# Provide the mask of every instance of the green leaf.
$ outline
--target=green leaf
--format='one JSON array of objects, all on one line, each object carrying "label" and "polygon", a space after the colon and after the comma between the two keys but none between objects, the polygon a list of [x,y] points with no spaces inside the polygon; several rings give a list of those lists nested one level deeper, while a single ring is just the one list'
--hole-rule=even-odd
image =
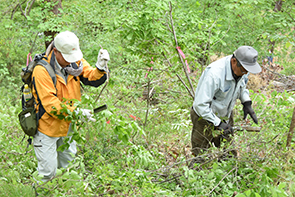
[{"label": "green leaf", "polygon": [[260,194],[256,193],[255,192],[255,197],[261,197]]},{"label": "green leaf", "polygon": [[293,45],[289,42],[286,42],[285,47],[285,48],[289,49],[288,48],[292,46]]},{"label": "green leaf", "polygon": [[285,188],[287,184],[285,183],[287,182],[282,182],[278,185],[278,189],[283,190],[281,189]]}]

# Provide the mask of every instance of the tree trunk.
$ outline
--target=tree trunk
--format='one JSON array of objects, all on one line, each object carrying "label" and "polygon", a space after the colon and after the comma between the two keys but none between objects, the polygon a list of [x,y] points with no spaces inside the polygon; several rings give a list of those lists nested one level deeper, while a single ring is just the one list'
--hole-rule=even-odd
[{"label": "tree trunk", "polygon": [[287,138],[287,140],[286,147],[290,147],[294,131],[295,123],[295,106],[294,108],[292,118],[289,131]]},{"label": "tree trunk", "polygon": [[[59,32],[49,30],[48,31],[44,31],[45,39],[46,40],[45,43],[45,47],[47,48],[53,40],[54,39],[54,35]],[[44,0],[44,2],[58,2],[52,9],[51,11],[56,15],[59,15],[60,13],[59,8],[62,9],[62,0]],[[46,21],[46,18],[44,18],[44,21]]]},{"label": "tree trunk", "polygon": [[274,11],[276,12],[281,11],[282,6],[283,2],[282,0],[279,0],[275,2],[275,6]]}]

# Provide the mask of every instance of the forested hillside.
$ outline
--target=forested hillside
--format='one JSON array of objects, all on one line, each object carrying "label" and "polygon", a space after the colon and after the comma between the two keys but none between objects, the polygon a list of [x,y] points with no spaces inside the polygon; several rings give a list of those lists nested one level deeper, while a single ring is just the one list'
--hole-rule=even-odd
[{"label": "forested hillside", "polygon": [[[295,59],[295,2],[290,0],[201,0],[197,1],[189,0],[178,1],[174,0],[39,0],[0,0],[1,20],[0,47],[0,127],[0,196],[145,196],[256,196],[295,196],[294,132],[295,120],[294,101]],[[21,70],[35,54],[43,53],[56,34],[66,30],[74,32],[79,38],[83,56],[94,68],[98,51],[102,48],[107,49],[110,55],[108,66],[110,70],[110,77],[107,84],[98,88],[85,86],[79,107],[91,110],[105,104],[108,106],[107,110],[94,114],[96,121],[82,124],[81,120],[74,119],[77,129],[74,134],[78,145],[78,154],[68,168],[58,170],[57,175],[49,182],[38,184],[37,161],[32,144],[27,147],[27,142],[18,120],[18,115],[21,110]],[[260,132],[235,131],[235,147],[238,151],[238,157],[221,161],[217,160],[223,151],[233,149],[232,145],[224,143],[221,149],[213,147],[203,156],[212,158],[204,163],[190,165],[192,159],[190,139],[192,127],[190,115],[195,90],[202,72],[208,64],[220,58],[231,54],[241,45],[253,46],[259,53],[258,61],[262,68],[261,74],[250,75],[248,85],[253,105],[259,121],[258,126],[250,118],[243,120],[242,104],[238,101],[233,111],[235,126],[250,126],[260,128]]]}]

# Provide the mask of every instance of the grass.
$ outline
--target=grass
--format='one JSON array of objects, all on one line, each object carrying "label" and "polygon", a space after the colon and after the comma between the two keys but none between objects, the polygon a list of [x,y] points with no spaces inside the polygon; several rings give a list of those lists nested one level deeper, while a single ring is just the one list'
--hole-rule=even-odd
[{"label": "grass", "polygon": [[19,184],[15,184],[7,183],[7,182],[2,180],[1,182],[0,180],[0,197],[27,197],[34,196],[35,194],[32,185]]},{"label": "grass", "polygon": [[[283,190],[289,194],[294,193],[294,165],[293,152],[285,150],[286,133],[290,124],[292,104],[287,99],[294,96],[290,93],[280,93],[274,92],[264,95],[251,91],[253,106],[259,119],[262,129],[260,133],[239,132],[235,138],[237,147],[240,153],[239,159],[219,162],[216,159],[204,165],[196,165],[194,170],[190,170],[186,161],[193,157],[190,152],[190,136],[192,124],[189,115],[189,110],[192,104],[192,99],[186,93],[182,85],[176,86],[172,78],[164,84],[158,83],[152,84],[156,91],[152,99],[159,99],[159,104],[150,104],[147,122],[146,118],[147,102],[143,98],[143,86],[146,82],[134,84],[126,79],[124,84],[115,73],[112,81],[96,104],[91,104],[95,99],[99,90],[92,88],[86,88],[85,101],[84,106],[89,108],[94,105],[96,107],[105,103],[108,105],[108,110],[95,115],[97,122],[84,124],[80,132],[86,141],[80,144],[77,158],[68,171],[80,176],[71,178],[72,187],[64,175],[56,178],[52,183],[48,183],[45,187],[50,190],[50,196],[59,195],[76,196],[82,193],[86,196],[102,195],[129,196],[198,196],[208,194],[230,196],[235,191],[241,194],[246,192],[268,194],[279,187],[280,183],[285,183]],[[0,187],[2,196],[31,196],[32,175],[36,172],[36,162],[32,146],[29,153],[24,155],[27,145],[19,143],[23,135],[17,121],[17,115],[20,109],[18,102],[19,96],[17,90],[3,89],[3,93],[8,97],[0,99],[2,115],[1,121],[2,131],[0,148],[2,153],[0,157],[1,178]],[[235,124],[244,124],[241,106],[237,105],[235,109]],[[121,125],[120,134],[127,132],[129,140],[124,143],[114,129]],[[208,153],[215,156],[220,150],[213,148]],[[143,129],[145,136],[137,129],[136,124]],[[224,148],[230,148],[225,143]]]}]

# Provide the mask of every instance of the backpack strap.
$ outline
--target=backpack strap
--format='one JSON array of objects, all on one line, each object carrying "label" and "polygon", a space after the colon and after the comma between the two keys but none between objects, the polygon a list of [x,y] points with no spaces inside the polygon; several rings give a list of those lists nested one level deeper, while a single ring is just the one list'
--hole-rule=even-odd
[{"label": "backpack strap", "polygon": [[[53,83],[56,89],[56,78],[55,71],[51,65],[49,63],[42,59],[41,59],[37,62],[36,66],[39,65],[44,67],[47,71],[52,79]],[[39,105],[39,109],[37,115],[36,113],[37,119],[37,126],[39,121],[39,120],[46,111],[45,110],[43,106],[39,97],[37,89],[35,84],[35,80],[33,77],[32,83],[36,92],[37,98],[38,103],[35,104]]]},{"label": "backpack strap", "polygon": [[56,85],[56,78],[55,71],[51,65],[47,62],[45,60],[41,59],[42,60],[39,60],[36,66],[39,65],[43,66],[47,71],[52,79],[52,80],[54,84],[55,87]]}]

